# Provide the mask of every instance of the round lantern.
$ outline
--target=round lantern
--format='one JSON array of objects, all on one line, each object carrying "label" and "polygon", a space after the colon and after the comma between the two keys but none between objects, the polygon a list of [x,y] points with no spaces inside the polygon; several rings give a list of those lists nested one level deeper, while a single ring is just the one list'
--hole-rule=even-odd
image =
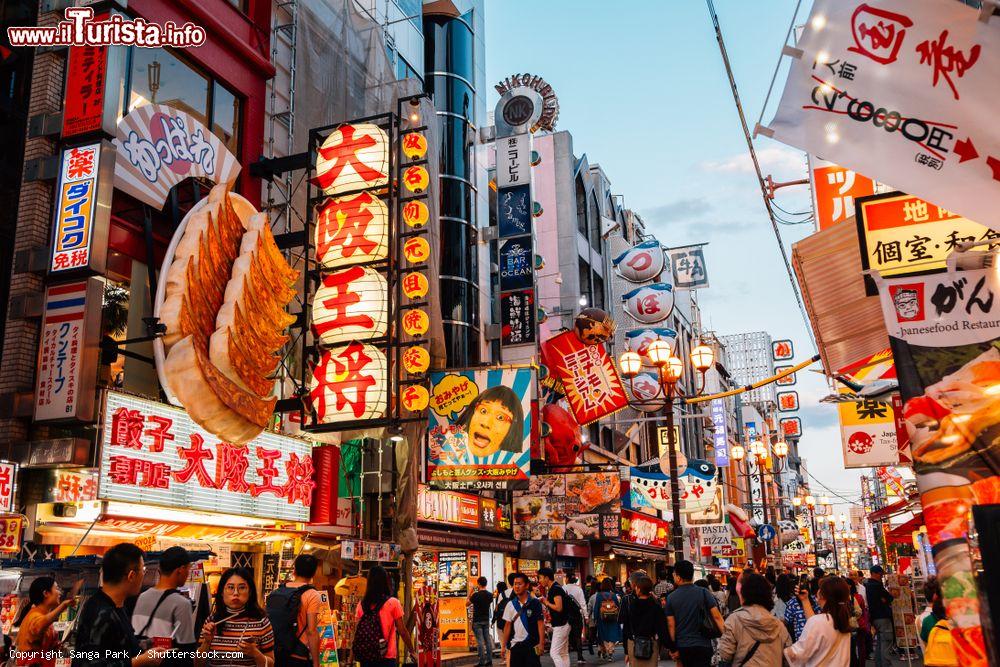
[{"label": "round lantern", "polygon": [[634,397],[637,401],[641,402],[638,406],[641,411],[649,413],[656,412],[662,409],[666,402],[659,384],[658,378],[655,375],[647,373],[641,373],[625,384],[629,387]]},{"label": "round lantern", "polygon": [[421,336],[427,332],[429,328],[429,318],[426,312],[420,309],[415,308],[404,311],[402,317],[402,323],[405,333],[412,336]]},{"label": "round lantern", "polygon": [[374,346],[353,341],[348,345],[335,347],[325,351],[314,369],[310,385],[309,400],[317,422],[323,424],[380,418],[385,414],[387,407],[387,392],[388,366],[384,354]]},{"label": "round lantern", "polygon": [[532,207],[532,216],[536,218],[541,216],[544,212],[542,205],[538,202],[533,202]]},{"label": "round lantern", "polygon": [[425,296],[429,290],[429,283],[426,277],[421,273],[417,272],[413,272],[404,275],[402,279],[402,289],[405,296],[410,299],[416,299]]},{"label": "round lantern", "polygon": [[405,203],[402,208],[402,217],[407,226],[414,229],[421,228],[427,224],[429,217],[429,210],[427,206],[423,201],[417,200],[410,200]]},{"label": "round lantern", "polygon": [[430,245],[426,239],[422,237],[411,237],[404,240],[402,251],[405,259],[412,264],[421,264],[427,262],[430,256]]},{"label": "round lantern", "polygon": [[402,140],[402,149],[405,156],[411,159],[416,159],[421,158],[426,155],[428,146],[426,138],[420,132],[410,132],[403,135]]},{"label": "round lantern", "polygon": [[388,182],[389,162],[388,137],[381,128],[373,124],[344,124],[330,133],[317,150],[315,183],[329,196],[343,192],[385,186]]},{"label": "round lantern", "polygon": [[418,346],[410,346],[402,353],[401,358],[404,369],[410,374],[417,375],[424,373],[429,369],[430,361],[430,356],[428,352],[424,347]]},{"label": "round lantern", "polygon": [[387,331],[387,283],[385,277],[368,267],[356,266],[324,276],[314,296],[312,312],[312,320],[314,331],[324,345],[355,340],[366,340],[384,336]]},{"label": "round lantern", "polygon": [[416,412],[424,410],[428,407],[429,401],[429,393],[426,387],[419,385],[410,385],[403,388],[400,393],[400,402],[404,410],[411,412]]},{"label": "round lantern", "polygon": [[654,239],[636,245],[612,260],[613,264],[620,276],[631,282],[640,283],[655,279],[663,271],[665,264],[665,255],[659,242]]},{"label": "round lantern", "polygon": [[629,350],[637,353],[640,357],[643,365],[650,367],[654,366],[647,353],[650,344],[658,340],[666,341],[670,347],[669,355],[673,355],[676,349],[677,331],[667,328],[647,328],[632,330],[625,332],[625,340]]},{"label": "round lantern", "polygon": [[318,211],[314,236],[317,260],[322,267],[331,268],[380,260],[388,256],[389,214],[386,203],[366,191],[357,194],[326,201]]},{"label": "round lantern", "polygon": [[403,171],[402,178],[404,185],[408,191],[415,193],[421,193],[425,191],[429,184],[429,175],[427,169],[422,166],[418,165],[408,167]]},{"label": "round lantern", "polygon": [[665,283],[655,283],[637,288],[623,295],[624,307],[626,312],[636,321],[648,324],[655,324],[668,318],[672,311],[674,303],[673,287]]}]

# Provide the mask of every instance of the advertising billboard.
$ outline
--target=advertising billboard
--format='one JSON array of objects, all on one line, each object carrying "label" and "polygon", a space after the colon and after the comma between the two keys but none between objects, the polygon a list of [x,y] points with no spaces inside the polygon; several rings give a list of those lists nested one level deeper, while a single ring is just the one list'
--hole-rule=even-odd
[{"label": "advertising billboard", "polygon": [[621,480],[618,472],[588,472],[551,475],[536,475],[530,479],[528,489],[515,491],[513,500],[514,540],[570,540],[617,539],[621,532]]}]

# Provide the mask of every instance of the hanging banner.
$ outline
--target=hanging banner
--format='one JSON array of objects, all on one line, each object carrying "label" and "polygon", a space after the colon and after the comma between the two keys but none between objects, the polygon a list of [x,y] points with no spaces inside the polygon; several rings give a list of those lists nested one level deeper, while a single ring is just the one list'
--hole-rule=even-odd
[{"label": "hanging banner", "polygon": [[874,468],[878,478],[892,494],[900,498],[905,498],[905,491],[902,477],[895,468],[882,466]]},{"label": "hanging banner", "polygon": [[541,360],[552,375],[562,382],[568,404],[578,424],[584,426],[627,407],[628,401],[621,379],[603,344],[590,345],[584,344],[573,331],[565,331],[544,342],[541,347]]},{"label": "hanging banner", "polygon": [[503,293],[501,297],[501,344],[507,346],[533,344],[536,339],[536,312],[534,287],[522,290]]},{"label": "hanging banner", "polygon": [[34,416],[35,422],[69,420],[93,421],[95,417],[95,400],[100,349],[101,307],[105,284],[95,277],[83,281],[50,286],[46,290],[36,381]]},{"label": "hanging banner", "polygon": [[[839,416],[845,468],[869,468],[874,466],[895,465],[899,463],[899,457],[895,410],[892,404],[871,399],[864,399],[859,401],[846,401],[837,403]],[[896,373],[890,349],[886,349],[841,369],[838,373],[852,378],[862,384],[881,379],[896,379]],[[853,395],[853,390],[839,384],[837,394],[845,396]]]},{"label": "hanging banner", "polygon": [[449,489],[509,489],[516,482],[528,479],[530,459],[530,443],[533,424],[532,408],[536,384],[533,369],[476,370],[429,373],[431,385],[429,420],[428,480],[432,488]]},{"label": "hanging banner", "polygon": [[710,287],[704,255],[704,244],[694,245],[676,248],[672,248],[667,251],[669,255],[673,278],[673,285],[675,289],[697,289]]},{"label": "hanging banner", "polygon": [[528,489],[514,492],[512,512],[514,521],[513,534],[514,540],[595,540],[618,539],[621,531],[621,480],[618,472],[590,472],[552,475],[535,475],[530,479]]},{"label": "hanging banner", "polygon": [[[104,115],[106,78],[109,46],[73,45],[68,48],[66,71],[66,94],[64,100],[62,139],[101,129]],[[95,21],[107,20],[107,13],[95,17]]]},{"label": "hanging banner", "polygon": [[1000,142],[988,115],[981,110],[1000,107],[1000,89],[995,84],[996,63],[1000,57],[1000,27],[994,22],[979,21],[979,10],[960,2],[914,2],[906,0],[818,0],[795,46],[802,54],[792,60],[779,108],[765,134],[794,147],[824,157],[989,226],[1000,229]]},{"label": "hanging banner", "polygon": [[172,187],[189,177],[206,178],[216,184],[234,184],[241,168],[237,159],[221,140],[199,121],[187,113],[166,105],[149,104],[137,107],[120,120],[114,145],[118,153],[114,179],[114,186],[158,210],[162,209]]},{"label": "hanging banner", "polygon": [[717,399],[713,399],[710,404],[710,412],[714,428],[712,436],[713,441],[714,459],[716,467],[725,467],[729,465],[729,447],[727,427],[726,399],[721,398]]},{"label": "hanging banner", "polygon": [[59,274],[87,269],[102,274],[105,269],[113,187],[112,176],[115,163],[115,154],[109,142],[102,141],[80,146],[68,147],[62,151],[56,201],[51,260],[49,267],[50,274]]},{"label": "hanging banner", "polygon": [[851,170],[810,155],[810,171],[816,217],[817,229],[822,230],[847,219],[855,214],[855,200],[875,194],[875,182]]},{"label": "hanging banner", "polygon": [[994,268],[922,276],[878,280],[881,303],[904,402],[903,415],[909,436],[924,520],[947,607],[955,628],[952,632],[961,665],[987,665],[979,616],[980,599],[968,539],[972,504],[1000,504],[1000,452],[996,444],[1000,435],[1000,394],[995,390],[1000,383],[1000,350],[997,345],[1000,328],[1000,280]]}]

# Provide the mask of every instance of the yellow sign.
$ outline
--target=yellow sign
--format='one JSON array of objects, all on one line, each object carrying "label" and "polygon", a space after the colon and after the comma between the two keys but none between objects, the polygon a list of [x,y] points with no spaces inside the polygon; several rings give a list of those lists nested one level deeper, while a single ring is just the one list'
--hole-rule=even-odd
[{"label": "yellow sign", "polygon": [[411,374],[421,374],[428,370],[430,362],[430,357],[428,352],[425,348],[418,346],[406,348],[402,355],[402,363],[406,371]]},{"label": "yellow sign", "polygon": [[410,200],[403,205],[402,212],[404,222],[410,227],[415,229],[420,228],[426,225],[429,218],[429,210],[426,204],[419,200]]},{"label": "yellow sign", "polygon": [[23,518],[19,516],[0,519],[0,552],[7,553],[16,553],[20,551],[21,543],[20,543],[23,527]]},{"label": "yellow sign", "polygon": [[[666,427],[660,427],[657,429],[658,437],[658,454],[661,459],[668,455],[669,435],[669,429]],[[673,427],[673,432],[675,447],[675,451],[681,451],[681,438],[679,425],[675,424]]]},{"label": "yellow sign", "polygon": [[420,336],[426,333],[429,328],[429,318],[426,312],[420,309],[410,309],[403,312],[402,321],[404,330],[408,335],[415,336]]},{"label": "yellow sign", "polygon": [[402,178],[404,184],[407,190],[414,193],[420,193],[426,190],[429,184],[429,175],[427,169],[422,166],[410,166],[403,171]]},{"label": "yellow sign", "polygon": [[411,159],[421,158],[426,154],[428,146],[426,138],[420,132],[411,132],[403,135],[402,142],[402,148],[405,155]]},{"label": "yellow sign", "polygon": [[416,272],[412,272],[403,276],[402,281],[402,287],[404,295],[410,299],[416,299],[425,296],[429,290],[429,283],[427,279],[423,274]]}]

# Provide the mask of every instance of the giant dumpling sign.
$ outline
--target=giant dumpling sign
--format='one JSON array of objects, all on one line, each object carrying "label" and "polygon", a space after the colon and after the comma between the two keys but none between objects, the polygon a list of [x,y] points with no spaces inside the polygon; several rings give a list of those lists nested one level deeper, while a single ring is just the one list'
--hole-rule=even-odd
[{"label": "giant dumpling sign", "polygon": [[294,285],[299,273],[289,266],[276,245],[267,217],[225,185],[218,185],[183,218],[165,257],[155,314],[166,328],[161,350],[157,349],[157,366],[161,381],[172,401],[185,407],[191,418],[207,431],[233,444],[245,444],[263,431],[272,416],[275,403],[273,374],[279,362],[277,354],[286,341],[285,329],[295,320],[285,309],[295,294]]}]

